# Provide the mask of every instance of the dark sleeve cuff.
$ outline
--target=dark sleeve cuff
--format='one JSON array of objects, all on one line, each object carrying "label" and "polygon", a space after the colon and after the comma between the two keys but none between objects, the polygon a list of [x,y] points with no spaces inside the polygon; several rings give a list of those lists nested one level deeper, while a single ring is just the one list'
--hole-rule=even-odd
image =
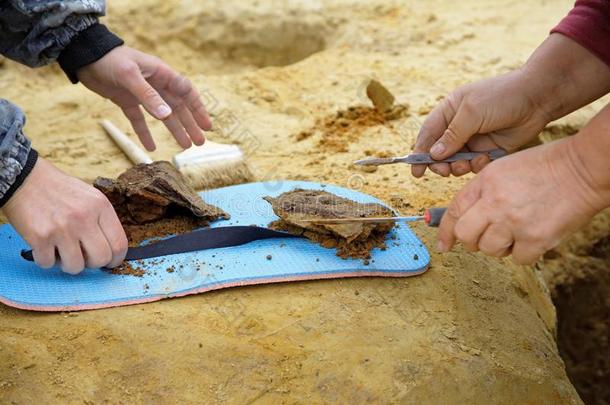
[{"label": "dark sleeve cuff", "polygon": [[38,159],[38,155],[37,151],[32,148],[29,154],[25,164],[21,172],[8,190],[0,200],[0,208],[2,208],[10,199],[22,184],[33,169]]},{"label": "dark sleeve cuff", "polygon": [[565,35],[587,49],[599,58],[610,67],[610,48],[608,44],[610,41],[610,1],[606,0],[578,0],[573,8],[569,13],[551,32]]},{"label": "dark sleeve cuff", "polygon": [[58,58],[58,63],[72,83],[78,83],[77,72],[80,68],[95,62],[100,59],[113,49],[124,44],[124,41],[110,31],[102,24],[97,23],[79,33],[61,53]]}]

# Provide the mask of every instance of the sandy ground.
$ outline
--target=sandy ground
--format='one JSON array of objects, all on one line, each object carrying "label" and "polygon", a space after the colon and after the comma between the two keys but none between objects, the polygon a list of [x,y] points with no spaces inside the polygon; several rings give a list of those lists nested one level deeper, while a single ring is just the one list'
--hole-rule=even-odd
[{"label": "sandy ground", "polygon": [[[446,255],[432,254],[432,267],[426,275],[408,279],[363,279],[298,283],[234,289],[138,306],[71,314],[35,314],[0,306],[0,402],[28,403],[173,402],[189,401],[245,403],[260,402],[309,403],[313,402],[496,403],[580,403],[579,397],[567,377],[555,342],[556,314],[539,268],[520,267],[460,250]],[[266,0],[250,4],[237,1],[110,1],[108,24],[131,45],[160,56],[190,77],[205,95],[217,126],[210,140],[241,142],[260,180],[303,179],[339,184],[377,195],[404,213],[446,203],[467,179],[410,178],[407,167],[385,167],[373,173],[356,172],[349,163],[369,151],[402,154],[410,150],[422,120],[433,105],[457,85],[510,70],[521,64],[571,6],[571,1],[361,1],[349,0],[315,1]],[[79,86],[71,86],[56,67],[32,70],[5,61],[0,68],[0,94],[22,106],[28,115],[27,132],[40,153],[66,171],[91,182],[98,175],[114,177],[130,165],[97,125],[97,120],[108,116],[126,130],[128,125],[118,109]],[[322,147],[317,122],[351,106],[367,105],[363,86],[370,77],[377,77],[395,93],[399,103],[410,105],[408,115],[386,125],[361,128],[348,136],[332,139],[336,148]],[[169,159],[179,149],[159,123],[151,123],[159,148],[154,158]],[[559,135],[583,124],[597,109],[593,105],[554,126]],[[417,224],[414,229],[429,246],[434,246],[434,231]],[[300,131],[310,131],[313,136],[297,142]]]}]

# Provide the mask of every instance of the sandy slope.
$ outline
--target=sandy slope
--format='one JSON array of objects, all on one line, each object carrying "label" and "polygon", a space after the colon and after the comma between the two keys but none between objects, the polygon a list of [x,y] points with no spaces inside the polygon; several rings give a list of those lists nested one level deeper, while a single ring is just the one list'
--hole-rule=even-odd
[{"label": "sandy slope", "polygon": [[[146,305],[75,314],[38,315],[0,306],[0,402],[35,400],[83,402],[208,400],[212,401],[359,402],[370,400],[458,403],[517,402],[580,402],[567,378],[555,344],[555,312],[538,271],[460,251],[442,256],[433,254],[431,271],[422,277],[403,280],[359,279],[235,289]],[[374,173],[355,172],[348,163],[372,150],[400,154],[410,150],[418,127],[433,104],[456,85],[518,67],[570,6],[570,1],[358,1],[350,0],[316,1],[265,0],[251,5],[240,1],[111,1],[108,24],[131,44],[159,55],[191,77],[205,94],[217,122],[211,140],[240,142],[249,153],[259,179],[303,179],[348,185],[379,196],[406,213],[447,202],[466,179],[410,178],[407,167],[386,167]],[[28,133],[41,153],[65,170],[90,181],[98,175],[115,176],[130,165],[95,123],[102,116],[129,128],[116,107],[69,83],[55,67],[33,71],[5,61],[0,73],[0,94],[21,105],[29,114]],[[409,109],[409,115],[388,125],[364,128],[348,138],[338,138],[348,152],[334,152],[320,146],[320,132],[297,143],[296,134],[314,128],[316,119],[334,116],[338,110],[366,103],[362,85],[371,76],[381,79]],[[160,147],[154,157],[167,159],[179,150],[159,123],[151,123]],[[591,106],[567,120],[580,126],[596,109]],[[432,247],[435,233],[420,225],[414,229]]]}]

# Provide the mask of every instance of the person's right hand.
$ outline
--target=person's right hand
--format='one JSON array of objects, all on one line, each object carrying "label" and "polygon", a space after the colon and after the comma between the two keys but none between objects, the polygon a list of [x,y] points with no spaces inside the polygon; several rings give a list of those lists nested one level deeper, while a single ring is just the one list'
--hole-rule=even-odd
[{"label": "person's right hand", "polygon": [[[610,91],[610,69],[602,60],[579,44],[562,34],[554,33],[543,42],[521,68],[504,75],[466,85],[457,89],[429,114],[423,125],[414,148],[414,152],[430,152],[434,159],[441,160],[461,150],[480,151],[501,148],[511,152],[533,140],[548,123],[598,99]],[[432,171],[443,176],[465,174],[471,171],[478,172],[490,162],[486,156],[481,156],[471,162],[463,161],[447,164],[433,164],[429,166]],[[413,165],[412,172],[415,177],[421,177],[425,172],[427,166]]]},{"label": "person's right hand", "polygon": [[64,272],[71,274],[79,274],[84,268],[115,267],[121,264],[126,255],[128,244],[124,230],[111,204],[100,191],[82,181],[65,174],[44,159],[39,158],[34,168],[25,181],[3,208],[3,212],[16,230],[31,246],[36,264],[43,268],[49,268],[58,263]]},{"label": "person's right hand", "polygon": [[[532,94],[525,73],[520,69],[507,74],[459,87],[446,98],[429,114],[420,131],[413,152],[430,152],[433,159],[442,160],[460,151],[482,151],[501,148],[511,152],[533,140],[551,119],[537,103],[536,99]],[[482,155],[471,161],[460,161],[452,163],[437,163],[428,166],[432,171],[443,176],[455,175],[460,176],[472,171],[477,173],[490,162],[486,155]],[[412,174],[416,177],[421,177],[425,172],[427,165],[412,165]]]}]

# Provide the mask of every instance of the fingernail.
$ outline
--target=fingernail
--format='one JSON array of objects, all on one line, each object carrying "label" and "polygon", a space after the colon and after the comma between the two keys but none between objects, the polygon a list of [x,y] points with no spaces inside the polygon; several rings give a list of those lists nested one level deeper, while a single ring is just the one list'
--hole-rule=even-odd
[{"label": "fingernail", "polygon": [[160,105],[157,109],[157,114],[159,118],[167,118],[172,112],[171,108],[169,106],[162,104],[164,105]]},{"label": "fingernail", "polygon": [[446,246],[442,241],[438,241],[437,244],[437,251],[442,252],[446,252],[447,250]]},{"label": "fingernail", "polygon": [[437,156],[442,154],[445,150],[445,145],[442,143],[436,143],[431,149],[431,154]]}]

